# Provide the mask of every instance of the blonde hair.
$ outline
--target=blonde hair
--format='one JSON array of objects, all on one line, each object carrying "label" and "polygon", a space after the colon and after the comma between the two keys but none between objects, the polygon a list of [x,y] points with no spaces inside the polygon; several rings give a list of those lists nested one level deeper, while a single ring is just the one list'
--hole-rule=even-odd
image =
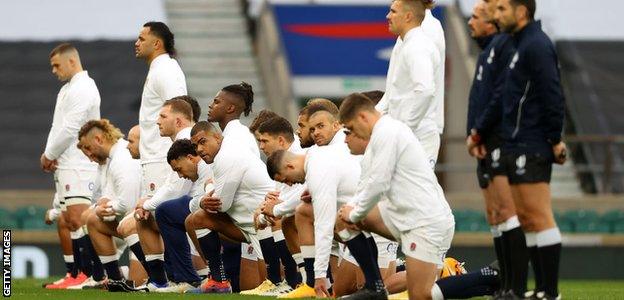
[{"label": "blonde hair", "polygon": [[81,128],[78,135],[79,139],[85,136],[95,128],[99,130],[103,133],[103,136],[108,142],[115,143],[121,138],[125,137],[124,136],[120,129],[111,124],[108,119],[101,119],[99,120],[91,120],[84,124]]}]

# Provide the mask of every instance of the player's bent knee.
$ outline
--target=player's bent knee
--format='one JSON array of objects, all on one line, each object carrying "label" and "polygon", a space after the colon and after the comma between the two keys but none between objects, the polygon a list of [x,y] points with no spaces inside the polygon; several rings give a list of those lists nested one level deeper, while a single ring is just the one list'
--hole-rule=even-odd
[{"label": "player's bent knee", "polygon": [[185,218],[185,228],[188,232],[189,231],[195,230],[195,228],[193,220],[193,214],[191,214]]},{"label": "player's bent knee", "polygon": [[97,215],[96,214],[92,214],[88,216],[86,224],[90,232],[93,231],[97,231],[98,229],[99,224],[101,221]]},{"label": "player's bent knee", "polygon": [[74,231],[79,229],[83,224],[81,217],[81,215],[75,214],[73,215],[68,215],[66,219],[67,223],[68,228],[69,226],[70,231]]},{"label": "player's bent knee", "polygon": [[295,213],[297,216],[306,217],[310,217],[312,214],[312,205],[308,203],[302,203],[297,206]]}]

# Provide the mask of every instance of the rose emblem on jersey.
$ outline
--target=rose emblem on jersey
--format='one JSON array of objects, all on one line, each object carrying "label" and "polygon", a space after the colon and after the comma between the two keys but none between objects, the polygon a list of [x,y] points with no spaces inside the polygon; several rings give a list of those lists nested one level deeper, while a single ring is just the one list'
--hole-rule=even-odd
[{"label": "rose emblem on jersey", "polygon": [[154,191],[155,189],[155,184],[154,183],[150,183],[149,187],[150,189],[150,191]]},{"label": "rose emblem on jersey", "polygon": [[249,246],[247,249],[247,253],[248,255],[252,255],[254,250],[253,246]]},{"label": "rose emblem on jersey", "polygon": [[416,243],[412,242],[410,246],[410,251],[415,251],[417,246],[416,247]]},{"label": "rose emblem on jersey", "polygon": [[68,191],[70,191],[70,185],[68,184],[65,185],[65,190]]},{"label": "rose emblem on jersey", "polygon": [[516,174],[521,175],[522,175],[526,172],[525,168],[526,160],[526,156],[524,155],[520,155],[516,160],[516,164],[517,168],[516,170]]}]

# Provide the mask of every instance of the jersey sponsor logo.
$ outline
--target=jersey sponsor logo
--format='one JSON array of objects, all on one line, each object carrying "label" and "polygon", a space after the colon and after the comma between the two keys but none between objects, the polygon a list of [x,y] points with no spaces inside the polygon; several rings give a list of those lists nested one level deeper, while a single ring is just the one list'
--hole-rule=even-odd
[{"label": "jersey sponsor logo", "polygon": [[489,54],[487,61],[488,64],[492,64],[493,62],[494,56],[495,58],[495,53],[494,48],[492,48]]},{"label": "jersey sponsor logo", "polygon": [[521,175],[525,174],[526,172],[525,166],[526,164],[526,156],[524,155],[520,155],[516,160],[516,164],[517,168],[516,170],[516,174]]},{"label": "jersey sponsor logo", "polygon": [[514,55],[512,60],[509,66],[510,69],[514,69],[516,64],[517,63],[519,59],[519,55],[517,51]]},{"label": "jersey sponsor logo", "polygon": [[497,148],[493,150],[491,154],[492,160],[492,164],[490,165],[494,168],[498,168],[500,165],[499,158],[500,160],[500,148]]}]

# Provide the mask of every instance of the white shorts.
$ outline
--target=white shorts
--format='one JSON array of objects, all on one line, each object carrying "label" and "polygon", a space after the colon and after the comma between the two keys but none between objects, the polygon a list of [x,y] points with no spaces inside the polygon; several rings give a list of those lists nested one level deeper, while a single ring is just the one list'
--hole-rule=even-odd
[{"label": "white shorts", "polygon": [[60,198],[58,192],[55,192],[53,199],[52,209],[59,209],[60,211],[61,207],[60,202]]},{"label": "white shorts", "polygon": [[[258,254],[260,253],[259,248],[260,250],[259,241],[258,243],[256,238],[255,240],[257,241],[251,244],[249,243],[241,243],[241,258],[253,261],[257,261],[259,257]],[[252,244],[257,244],[255,245]]]},{"label": "white shorts", "polygon": [[389,267],[390,263],[395,261],[397,256],[397,252],[399,243],[389,240],[383,237],[373,233],[374,238],[378,249],[378,261],[379,267],[384,269]]},{"label": "white shorts", "polygon": [[166,180],[168,175],[171,171],[171,167],[165,162],[155,162],[153,163],[146,163],[141,165],[142,172],[141,183],[141,198],[149,197],[153,196],[156,190],[164,184]]},{"label": "white shorts", "polygon": [[434,168],[437,162],[441,141],[439,133],[435,131],[430,132],[418,137],[420,143],[426,155],[427,155],[428,161],[431,167]]},{"label": "white shorts", "polygon": [[188,234],[187,232],[187,239],[189,244],[190,250],[191,255],[194,256],[200,256],[199,253],[196,248],[192,240]]},{"label": "white shorts", "polygon": [[401,249],[406,256],[426,262],[436,264],[437,268],[442,268],[445,256],[451,245],[454,233],[454,222],[441,222],[432,225],[413,229],[401,233]]},{"label": "white shorts", "polygon": [[61,210],[66,211],[68,206],[82,204],[91,205],[95,185],[95,181],[97,177],[97,170],[87,170],[65,169],[55,171],[54,177],[56,192],[58,196]]},{"label": "white shorts", "polygon": [[128,245],[124,239],[121,239],[117,237],[113,237],[113,241],[116,247],[117,251],[116,256],[117,254],[117,256],[118,261],[123,254]]},{"label": "white shorts", "polygon": [[429,225],[402,232],[395,226],[391,223],[385,206],[388,202],[382,201],[378,204],[381,217],[385,225],[396,240],[400,242],[402,252],[407,256],[423,261],[435,264],[440,268],[443,266],[443,261],[453,239],[455,223],[452,214],[445,220]]}]

